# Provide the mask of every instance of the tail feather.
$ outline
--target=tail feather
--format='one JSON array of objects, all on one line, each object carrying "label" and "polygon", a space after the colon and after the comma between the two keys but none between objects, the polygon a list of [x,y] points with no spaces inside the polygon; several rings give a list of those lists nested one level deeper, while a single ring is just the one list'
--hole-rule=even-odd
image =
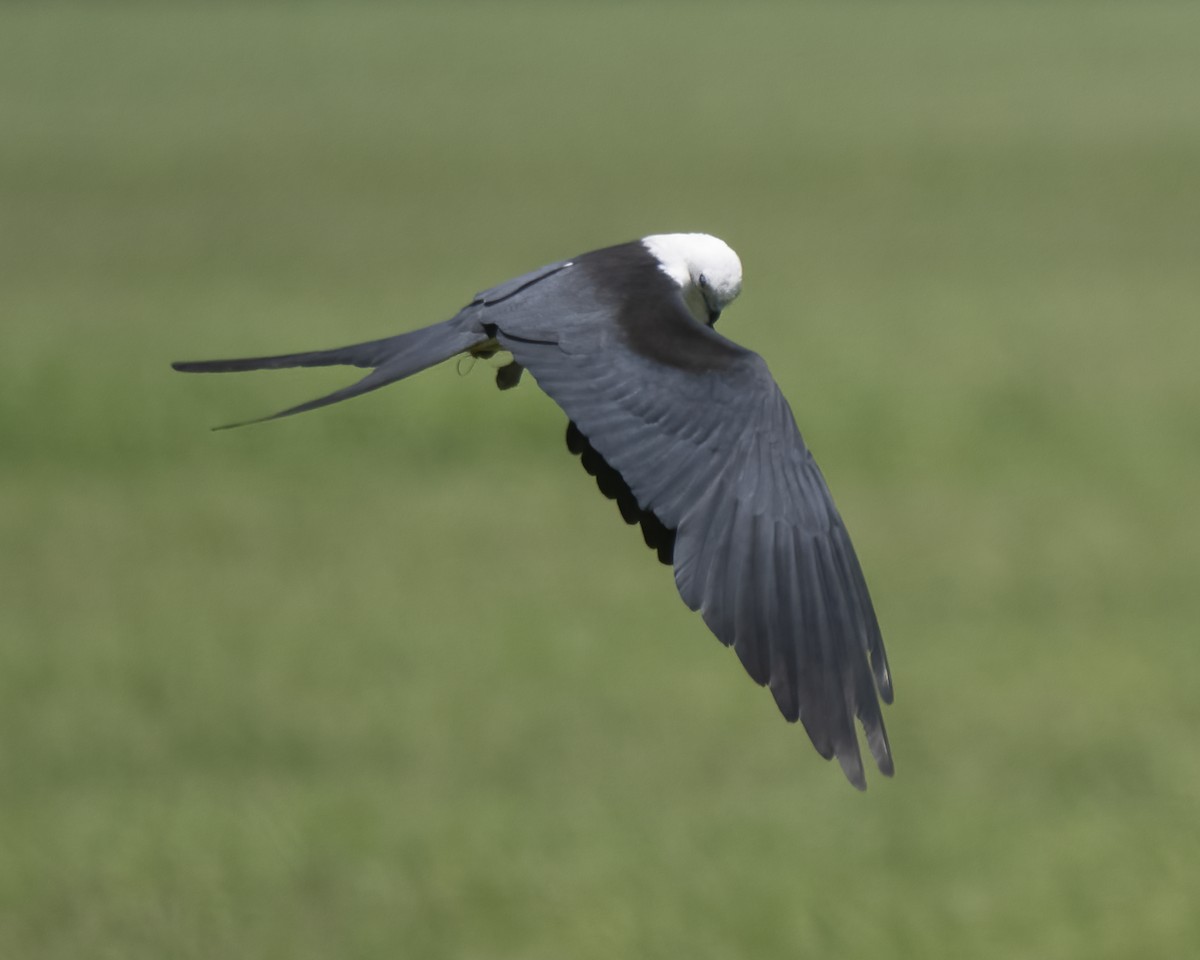
[{"label": "tail feather", "polygon": [[268,415],[216,426],[212,430],[219,431],[279,419],[333,404],[374,390],[394,381],[400,377],[389,375],[381,368],[372,372],[357,382],[326,395]]},{"label": "tail feather", "polygon": [[372,368],[371,372],[357,382],[327,395],[269,415],[213,428],[220,430],[277,419],[315,409],[363,394],[409,376],[466,351],[486,339],[466,328],[456,317],[432,326],[386,338],[332,349],[263,357],[218,360],[174,362],[171,366],[178,371],[192,373],[230,372],[338,365]]},{"label": "tail feather", "polygon": [[374,367],[382,363],[393,349],[400,346],[400,342],[412,334],[406,333],[391,337],[332,349],[271,356],[217,360],[173,362],[172,366],[176,371],[194,373],[231,372],[339,365],[363,367]]}]

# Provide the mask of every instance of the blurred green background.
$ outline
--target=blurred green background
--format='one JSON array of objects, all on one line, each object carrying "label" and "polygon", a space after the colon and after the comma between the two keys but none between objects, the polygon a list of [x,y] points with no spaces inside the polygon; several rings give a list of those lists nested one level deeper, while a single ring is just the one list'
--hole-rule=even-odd
[{"label": "blurred green background", "polygon": [[[1200,938],[1200,812],[1197,471],[1200,467],[1200,10],[1193,4],[78,4],[5,5],[0,23],[0,957],[56,958],[1185,957]],[[212,435],[206,427],[299,402],[352,378],[343,370],[184,379],[169,360],[313,348],[372,338],[448,316],[478,289],[544,262],[652,232],[696,229],[724,236],[743,256],[747,287],[722,329],[765,354],[840,500],[875,594],[896,675],[897,703],[886,713],[899,773],[860,796],[820,758],[676,597],[671,580],[563,448],[563,415],[530,385],[501,396],[483,364],[465,376],[452,363],[365,400],[263,427]]]}]

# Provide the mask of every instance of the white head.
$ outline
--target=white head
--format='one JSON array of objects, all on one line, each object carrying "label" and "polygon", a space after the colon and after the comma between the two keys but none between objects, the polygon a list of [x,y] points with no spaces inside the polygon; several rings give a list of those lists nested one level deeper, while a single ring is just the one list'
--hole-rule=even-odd
[{"label": "white head", "polygon": [[738,255],[723,241],[710,235],[699,233],[678,233],[647,236],[641,242],[658,261],[660,269],[680,285],[686,303],[698,321],[710,325],[715,323],[721,311],[741,293],[742,269]]}]

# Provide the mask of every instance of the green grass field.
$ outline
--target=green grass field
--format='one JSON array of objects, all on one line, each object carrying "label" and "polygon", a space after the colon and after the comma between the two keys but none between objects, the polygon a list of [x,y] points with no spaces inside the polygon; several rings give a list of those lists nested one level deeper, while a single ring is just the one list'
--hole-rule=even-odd
[{"label": "green grass field", "polygon": [[[0,14],[0,958],[862,958],[1184,958],[1200,938],[1200,587],[1200,11],[1193,4],[598,4],[10,5]],[[299,402],[351,378],[344,370],[185,379],[169,360],[329,346],[383,335],[448,316],[479,288],[552,259],[652,232],[694,229],[720,234],[742,254],[747,288],[721,327],[767,357],[838,497],[873,587],[896,677],[897,703],[886,714],[899,772],[854,792],[678,600],[672,582],[562,446],[563,415],[533,387],[498,395],[487,369],[445,366],[367,399],[263,427],[212,435],[206,427]]]}]

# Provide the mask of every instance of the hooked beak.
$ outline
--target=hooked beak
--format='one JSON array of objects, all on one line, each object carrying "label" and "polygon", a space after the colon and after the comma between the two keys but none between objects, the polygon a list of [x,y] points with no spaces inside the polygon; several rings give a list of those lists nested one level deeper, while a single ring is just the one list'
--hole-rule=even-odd
[{"label": "hooked beak", "polygon": [[711,307],[707,307],[708,319],[708,323],[710,327],[714,326],[721,314],[721,310],[715,310]]}]

